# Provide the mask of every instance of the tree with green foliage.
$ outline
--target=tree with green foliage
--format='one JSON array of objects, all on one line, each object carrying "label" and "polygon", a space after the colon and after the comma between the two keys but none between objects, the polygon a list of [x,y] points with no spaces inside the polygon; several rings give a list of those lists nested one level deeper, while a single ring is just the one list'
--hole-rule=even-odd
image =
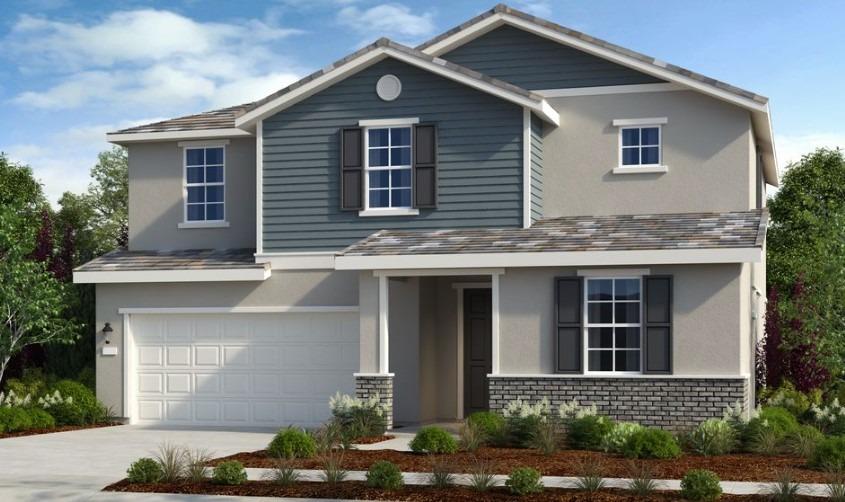
[{"label": "tree with green foliage", "polygon": [[768,203],[771,220],[767,238],[767,268],[769,295],[766,329],[767,337],[763,358],[768,362],[766,380],[769,385],[777,385],[785,379],[791,381],[801,390],[829,385],[832,377],[842,376],[845,359],[845,231],[845,159],[841,150],[819,149],[790,166],[783,177],[780,190]]}]

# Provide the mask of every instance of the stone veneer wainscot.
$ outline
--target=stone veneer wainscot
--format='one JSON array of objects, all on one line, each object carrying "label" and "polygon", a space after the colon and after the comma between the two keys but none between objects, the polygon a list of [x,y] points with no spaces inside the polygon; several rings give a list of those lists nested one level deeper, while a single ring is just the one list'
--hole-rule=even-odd
[{"label": "stone veneer wainscot", "polygon": [[393,421],[393,375],[380,375],[376,374],[368,375],[359,375],[355,375],[356,397],[364,400],[369,399],[372,395],[377,394],[386,414],[387,429],[392,429]]}]

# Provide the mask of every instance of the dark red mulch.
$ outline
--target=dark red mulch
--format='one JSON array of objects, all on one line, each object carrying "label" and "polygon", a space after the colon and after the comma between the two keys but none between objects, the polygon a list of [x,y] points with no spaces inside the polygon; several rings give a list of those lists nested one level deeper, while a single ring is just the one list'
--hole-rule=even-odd
[{"label": "dark red mulch", "polygon": [[[505,474],[518,467],[533,467],[546,476],[579,476],[584,462],[599,462],[602,476],[612,478],[630,477],[634,463],[649,466],[655,479],[681,479],[689,469],[707,469],[717,473],[722,480],[739,481],[776,481],[781,471],[790,470],[796,482],[826,483],[830,480],[825,473],[807,468],[802,458],[789,456],[767,456],[751,454],[737,454],[708,457],[685,455],[677,459],[665,460],[631,460],[606,453],[572,450],[563,450],[549,456],[545,456],[532,450],[508,448],[494,448],[484,447],[474,453],[460,452],[450,455],[428,455],[390,450],[356,450],[346,451],[343,456],[343,467],[348,470],[367,470],[375,461],[384,460],[392,462],[405,472],[430,472],[434,460],[445,460],[454,472],[471,472],[479,460],[491,463],[496,473]],[[238,460],[247,467],[274,468],[274,459],[269,458],[264,450],[253,452],[245,452],[214,460],[212,464],[227,460]],[[316,457],[309,459],[297,459],[293,461],[295,467],[302,469],[322,469],[322,460]]]},{"label": "dark red mulch", "polygon": [[396,437],[392,435],[381,435],[379,436],[374,436],[362,437],[357,439],[352,443],[363,445],[374,444],[385,441],[390,440]]},{"label": "dark red mulch", "polygon": [[118,426],[124,424],[116,422],[111,423],[92,424],[77,426],[59,426],[51,428],[41,429],[31,429],[24,431],[9,433],[4,433],[0,434],[0,439],[37,435],[80,430]]},{"label": "dark red mulch", "polygon": [[[150,484],[131,484],[126,479],[106,487],[103,491],[248,496],[314,498],[432,502],[446,500],[472,502],[481,502],[510,500],[531,501],[614,502],[652,500],[665,501],[683,501],[676,492],[657,492],[646,498],[636,497],[623,490],[606,489],[599,492],[589,493],[560,489],[546,489],[543,493],[520,497],[512,495],[505,488],[499,487],[486,492],[477,492],[465,487],[452,487],[444,489],[421,486],[408,486],[396,491],[388,491],[367,487],[365,483],[352,481],[335,484],[312,482],[301,482],[285,487],[265,481],[250,481],[242,485],[234,486],[215,485],[209,482],[200,483]],[[726,501],[760,501],[768,499],[762,496],[747,496],[725,495],[719,499]],[[815,500],[808,497],[800,497],[796,500]]]}]

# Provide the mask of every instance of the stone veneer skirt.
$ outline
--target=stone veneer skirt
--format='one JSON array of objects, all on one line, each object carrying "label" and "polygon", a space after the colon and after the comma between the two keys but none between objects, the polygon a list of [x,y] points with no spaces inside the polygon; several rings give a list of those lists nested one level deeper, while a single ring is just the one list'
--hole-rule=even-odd
[{"label": "stone veneer skirt", "polygon": [[385,410],[386,415],[387,429],[392,429],[393,421],[393,375],[373,375],[355,375],[356,397],[360,399],[369,399],[373,394],[378,394],[381,403]]},{"label": "stone veneer skirt", "polygon": [[640,377],[634,378],[542,376],[489,376],[489,400],[491,410],[500,410],[513,400],[520,398],[524,401],[535,402],[547,396],[555,413],[560,404],[576,400],[583,406],[596,405],[601,413],[619,421],[627,421],[674,430],[688,429],[709,418],[721,418],[726,407],[739,402],[744,410],[749,410],[750,401],[749,379],[743,378],[706,378]]}]

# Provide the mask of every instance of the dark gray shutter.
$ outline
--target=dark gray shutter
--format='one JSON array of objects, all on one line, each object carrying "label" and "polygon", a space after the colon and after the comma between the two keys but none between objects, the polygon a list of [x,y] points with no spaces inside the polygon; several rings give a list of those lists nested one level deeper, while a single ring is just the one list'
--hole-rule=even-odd
[{"label": "dark gray shutter", "polygon": [[432,124],[421,124],[414,127],[414,149],[413,170],[414,208],[435,208],[437,204],[437,127]]},{"label": "dark gray shutter", "polygon": [[363,130],[359,128],[347,128],[341,130],[340,141],[340,176],[341,210],[363,210],[364,165],[363,160]]},{"label": "dark gray shutter", "polygon": [[583,306],[583,279],[579,277],[555,278],[556,323],[555,342],[555,371],[559,373],[581,373],[583,348],[582,344],[583,322],[582,310]]},{"label": "dark gray shutter", "polygon": [[644,276],[644,335],[643,339],[644,357],[644,373],[659,373],[668,374],[672,373],[672,307],[673,283],[671,276],[656,276]]}]

